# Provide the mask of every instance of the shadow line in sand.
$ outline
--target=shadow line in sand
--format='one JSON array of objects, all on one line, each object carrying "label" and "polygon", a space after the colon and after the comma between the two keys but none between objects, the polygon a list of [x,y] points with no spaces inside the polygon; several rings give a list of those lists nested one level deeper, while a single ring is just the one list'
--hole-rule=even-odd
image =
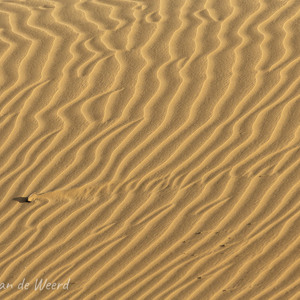
[{"label": "shadow line in sand", "polygon": [[28,199],[28,197],[16,197],[11,200],[18,201],[20,203],[31,203]]}]

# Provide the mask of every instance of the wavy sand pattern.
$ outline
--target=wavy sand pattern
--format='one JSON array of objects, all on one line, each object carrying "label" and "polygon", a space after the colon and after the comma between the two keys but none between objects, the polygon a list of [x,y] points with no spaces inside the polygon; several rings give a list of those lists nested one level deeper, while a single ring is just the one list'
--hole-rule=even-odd
[{"label": "wavy sand pattern", "polygon": [[0,206],[1,233],[0,258],[1,282],[18,283],[24,278],[32,284],[36,278],[46,278],[51,282],[66,282],[70,277],[70,289],[48,291],[1,289],[1,299],[97,299],[116,300],[123,299],[234,300],[300,299],[300,182],[300,0],[86,0],[45,1],[41,0],[0,0],[0,188],[2,196]]}]

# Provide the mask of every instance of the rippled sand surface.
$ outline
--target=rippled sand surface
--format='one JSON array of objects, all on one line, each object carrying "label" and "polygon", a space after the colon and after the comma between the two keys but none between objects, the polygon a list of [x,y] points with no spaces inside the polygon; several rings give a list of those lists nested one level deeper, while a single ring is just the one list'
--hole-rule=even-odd
[{"label": "rippled sand surface", "polygon": [[[298,300],[300,296],[300,0],[64,0],[60,1],[28,0],[0,1],[0,283],[11,283],[14,287],[0,288],[0,299],[153,300]],[[42,278],[52,283],[70,283],[68,289],[34,290],[35,280]],[[27,291],[16,287],[25,278],[30,285]]]}]

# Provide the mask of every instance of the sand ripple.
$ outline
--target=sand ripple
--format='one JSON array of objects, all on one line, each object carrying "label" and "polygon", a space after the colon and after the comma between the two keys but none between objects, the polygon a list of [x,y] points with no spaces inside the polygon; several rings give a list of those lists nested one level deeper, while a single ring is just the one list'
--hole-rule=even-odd
[{"label": "sand ripple", "polygon": [[37,278],[45,278],[53,282],[64,282],[71,278],[70,290],[43,291],[8,289],[0,291],[0,299],[126,299],[231,300],[300,299],[299,275],[300,177],[300,69],[299,0],[283,1],[208,0],[204,1],[185,0],[141,1],[99,0],[77,1],[26,0],[8,1],[0,0],[0,188],[1,192],[0,215],[1,225],[0,282],[19,283],[23,278],[32,283]]}]

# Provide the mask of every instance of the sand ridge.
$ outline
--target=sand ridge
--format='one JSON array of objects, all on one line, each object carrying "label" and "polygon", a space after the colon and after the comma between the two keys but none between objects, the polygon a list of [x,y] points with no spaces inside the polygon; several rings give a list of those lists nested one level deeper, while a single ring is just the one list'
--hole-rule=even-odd
[{"label": "sand ridge", "polygon": [[267,0],[142,0],[68,0],[64,1],[38,0],[0,1],[0,188],[2,197],[0,204],[1,235],[0,244],[0,282],[16,284],[24,279],[32,284],[38,278],[47,278],[49,282],[70,282],[69,290],[0,289],[0,299],[131,299],[189,299],[193,300],[218,299],[254,300],[299,298],[299,158],[300,126],[299,1]]}]

